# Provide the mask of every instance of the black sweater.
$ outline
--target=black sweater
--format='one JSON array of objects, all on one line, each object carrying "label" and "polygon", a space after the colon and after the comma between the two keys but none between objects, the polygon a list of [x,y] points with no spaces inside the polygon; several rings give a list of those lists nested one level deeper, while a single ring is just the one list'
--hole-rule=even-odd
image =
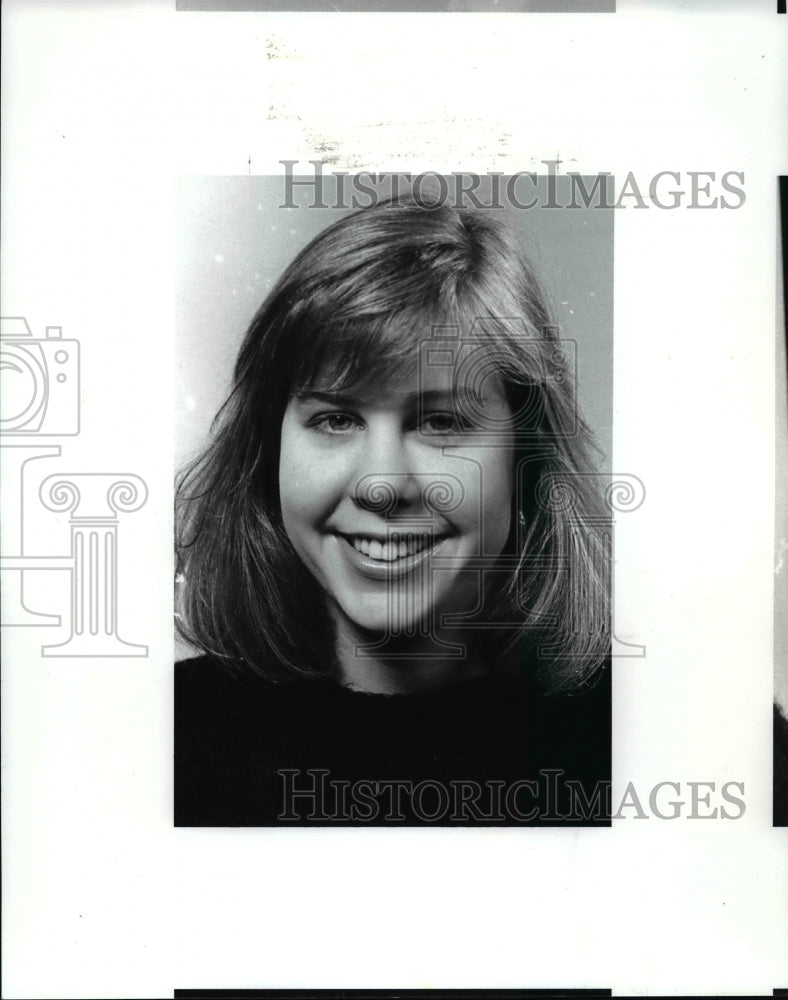
[{"label": "black sweater", "polygon": [[175,664],[175,824],[179,826],[358,825],[608,825],[611,738],[609,670],[592,689],[580,695],[544,697],[523,679],[484,678],[423,695],[384,695],[356,692],[330,682],[302,682],[274,685],[252,675],[236,675],[207,655]]}]

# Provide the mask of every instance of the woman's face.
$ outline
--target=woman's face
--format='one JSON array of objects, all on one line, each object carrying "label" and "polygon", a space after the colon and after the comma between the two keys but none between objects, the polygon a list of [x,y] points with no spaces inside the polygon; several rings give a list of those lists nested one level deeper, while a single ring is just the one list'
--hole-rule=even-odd
[{"label": "woman's face", "polygon": [[282,424],[279,478],[280,500],[284,525],[294,548],[328,595],[333,612],[343,624],[357,630],[393,635],[428,635],[441,626],[442,612],[473,611],[478,605],[484,566],[501,553],[510,531],[513,487],[513,448],[510,441],[511,412],[500,385],[488,377],[472,396],[467,385],[456,384],[451,366],[423,367],[391,384],[360,384],[339,393],[319,384],[290,398]]}]

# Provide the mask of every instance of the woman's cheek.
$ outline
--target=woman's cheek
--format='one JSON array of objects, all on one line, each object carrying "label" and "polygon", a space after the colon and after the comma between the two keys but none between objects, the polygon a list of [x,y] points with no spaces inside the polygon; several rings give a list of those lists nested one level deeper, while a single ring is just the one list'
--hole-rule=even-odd
[{"label": "woman's cheek", "polygon": [[514,480],[513,467],[513,450],[508,445],[500,447],[470,448],[454,456],[447,470],[462,483],[463,494],[462,503],[449,517],[458,529],[467,536],[476,538],[477,554],[486,556],[497,555],[503,549],[511,527],[511,507]]},{"label": "woman's cheek", "polygon": [[505,545],[511,526],[512,499],[514,490],[513,453],[511,447],[490,448],[482,467],[481,488],[482,492],[479,499],[487,555],[498,555]]},{"label": "woman's cheek", "polygon": [[308,430],[299,426],[294,419],[286,414],[282,429],[279,471],[279,490],[282,513],[286,529],[294,542],[293,534],[299,524],[309,518],[309,509],[314,499],[315,470]]},{"label": "woman's cheek", "polygon": [[285,526],[292,538],[294,530],[319,528],[335,509],[344,494],[347,478],[344,460],[335,449],[327,450],[313,445],[307,434],[283,434],[280,467],[280,498]]}]

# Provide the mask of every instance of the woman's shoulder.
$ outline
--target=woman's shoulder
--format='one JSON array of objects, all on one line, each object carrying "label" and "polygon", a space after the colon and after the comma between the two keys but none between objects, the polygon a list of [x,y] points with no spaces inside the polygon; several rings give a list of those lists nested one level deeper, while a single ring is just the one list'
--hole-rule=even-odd
[{"label": "woman's shoulder", "polygon": [[250,715],[264,712],[272,716],[284,710],[290,711],[296,706],[318,701],[329,685],[322,681],[299,678],[283,681],[270,680],[271,676],[282,671],[268,670],[265,662],[253,666],[209,654],[203,654],[175,662],[174,683],[176,716],[198,718],[205,713],[213,717]]},{"label": "woman's shoulder", "polygon": [[214,680],[227,675],[228,669],[224,661],[218,657],[207,654],[201,654],[175,661],[175,675],[176,681],[181,681],[186,683],[203,681],[213,678]]},{"label": "woman's shoulder", "polygon": [[233,664],[221,658],[207,654],[176,661],[174,671],[174,689],[176,714],[200,715],[204,712],[216,713],[223,709],[230,711],[240,707],[252,700],[265,703],[276,687],[251,669]]},{"label": "woman's shoulder", "polygon": [[238,675],[224,661],[217,657],[208,654],[204,654],[180,660],[175,662],[175,677],[176,693],[195,692],[212,688],[219,689],[227,687],[231,679]]}]

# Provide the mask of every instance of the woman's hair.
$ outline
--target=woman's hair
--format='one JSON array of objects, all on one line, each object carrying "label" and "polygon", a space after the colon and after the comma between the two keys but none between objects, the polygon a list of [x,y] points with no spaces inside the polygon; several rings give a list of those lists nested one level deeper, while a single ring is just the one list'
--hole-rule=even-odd
[{"label": "woman's hair", "polygon": [[543,294],[517,242],[489,212],[456,208],[407,195],[343,217],[318,235],[290,264],[252,320],[238,355],[231,392],[216,418],[209,447],[180,475],[176,495],[177,552],[181,583],[177,624],[182,635],[198,648],[273,678],[329,676],[334,664],[334,635],[324,594],[291,545],[283,525],[278,488],[280,432],[290,394],[326,378],[337,388],[375,379],[385,382],[411,366],[435,328],[459,328],[459,338],[479,343],[484,377],[494,369],[514,415],[515,490],[511,535],[500,561],[509,572],[489,574],[482,628],[468,632],[498,665],[533,669],[548,689],[572,689],[587,683],[609,654],[609,524],[589,455],[591,435],[578,412],[573,381]]}]

